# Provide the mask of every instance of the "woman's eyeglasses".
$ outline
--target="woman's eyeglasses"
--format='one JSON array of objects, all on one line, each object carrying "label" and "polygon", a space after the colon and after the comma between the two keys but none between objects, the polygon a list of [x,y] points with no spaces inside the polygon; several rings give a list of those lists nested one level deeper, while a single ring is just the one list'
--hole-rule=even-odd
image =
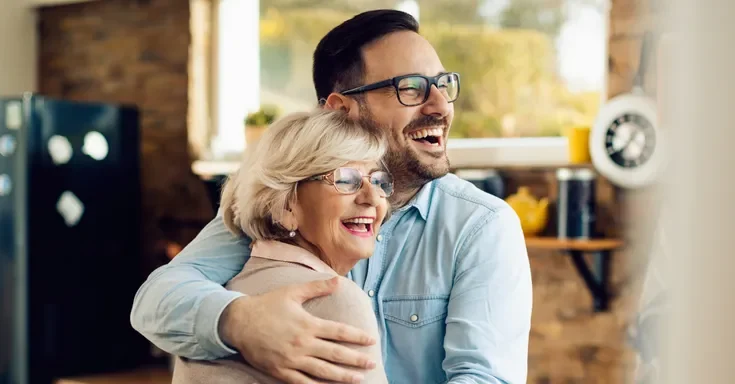
[{"label": "woman's eyeglasses", "polygon": [[342,194],[353,194],[359,191],[362,187],[364,178],[369,178],[370,184],[377,189],[382,197],[388,197],[392,195],[393,191],[393,179],[390,173],[383,171],[377,171],[373,172],[368,175],[363,175],[358,169],[347,167],[341,167],[329,173],[315,176],[305,179],[308,181],[318,180],[326,182],[333,185],[338,192]]},{"label": "woman's eyeglasses", "polygon": [[460,88],[460,77],[458,73],[450,72],[452,73],[443,73],[433,77],[420,75],[405,75],[382,81],[354,88],[341,92],[342,95],[348,95],[361,93],[387,87],[393,87],[400,103],[405,106],[415,106],[420,105],[426,102],[430,94],[431,86],[435,86],[446,100],[451,103],[458,99]]}]

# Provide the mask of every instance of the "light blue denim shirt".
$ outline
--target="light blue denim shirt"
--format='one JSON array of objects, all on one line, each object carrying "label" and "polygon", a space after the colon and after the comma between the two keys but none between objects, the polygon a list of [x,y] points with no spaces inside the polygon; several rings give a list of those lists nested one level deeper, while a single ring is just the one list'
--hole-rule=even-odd
[{"label": "light blue denim shirt", "polygon": [[[382,226],[374,255],[356,265],[348,276],[371,298],[380,329],[383,355],[387,375],[391,383],[401,384],[468,383],[526,383],[529,335],[532,309],[532,286],[529,262],[523,235],[517,215],[505,202],[478,189],[468,182],[450,174],[424,186],[409,204],[399,210]],[[225,306],[241,294],[223,290],[222,285],[240,272],[249,255],[248,239],[237,240],[225,229],[221,217],[216,217],[184,251],[168,264],[154,271],[136,295],[131,316],[133,326],[156,345],[170,353],[197,359],[212,359],[236,353],[223,344],[217,334],[218,319]]]}]

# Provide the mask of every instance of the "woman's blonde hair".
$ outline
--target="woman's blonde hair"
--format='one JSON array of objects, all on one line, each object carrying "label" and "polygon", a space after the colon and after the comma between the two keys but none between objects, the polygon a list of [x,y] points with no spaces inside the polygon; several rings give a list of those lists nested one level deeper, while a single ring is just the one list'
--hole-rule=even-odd
[{"label": "woman's blonde hair", "polygon": [[297,183],[312,176],[326,173],[354,161],[380,161],[387,150],[383,132],[374,127],[363,127],[351,119],[342,111],[318,109],[314,111],[289,114],[273,123],[265,132],[254,148],[249,148],[245,159],[239,170],[227,179],[224,185],[221,202],[225,223],[229,230],[238,236],[244,234],[255,240],[287,238],[288,230],[278,225],[282,214],[296,198]]}]

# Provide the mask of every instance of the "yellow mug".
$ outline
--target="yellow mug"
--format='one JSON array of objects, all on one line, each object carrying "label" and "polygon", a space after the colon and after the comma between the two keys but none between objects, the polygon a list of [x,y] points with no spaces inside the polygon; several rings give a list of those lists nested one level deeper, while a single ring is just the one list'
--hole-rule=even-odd
[{"label": "yellow mug", "polygon": [[566,129],[566,136],[568,139],[569,163],[573,164],[586,164],[591,162],[589,147],[590,126],[573,126]]}]

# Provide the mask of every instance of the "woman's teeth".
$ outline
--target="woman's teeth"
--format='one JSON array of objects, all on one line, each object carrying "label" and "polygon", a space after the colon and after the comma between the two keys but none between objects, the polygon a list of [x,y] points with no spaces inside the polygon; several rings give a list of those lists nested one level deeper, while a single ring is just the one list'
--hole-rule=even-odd
[{"label": "woman's teeth", "polygon": [[375,219],[369,218],[355,218],[353,219],[349,219],[342,222],[347,228],[353,231],[358,232],[368,232],[371,226]]}]

